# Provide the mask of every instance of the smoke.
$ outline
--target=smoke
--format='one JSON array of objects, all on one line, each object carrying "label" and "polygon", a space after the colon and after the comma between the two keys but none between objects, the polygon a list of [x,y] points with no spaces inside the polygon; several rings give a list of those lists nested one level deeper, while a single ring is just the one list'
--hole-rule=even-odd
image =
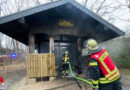
[{"label": "smoke", "polygon": [[124,68],[130,68],[130,64],[129,61],[130,63],[129,59],[130,53],[129,54],[130,50],[130,39],[126,37],[120,37],[116,38],[112,40],[107,41],[100,44],[100,46],[101,46],[106,49],[108,49],[106,50],[110,53],[109,54],[114,62],[115,62],[115,64],[121,68],[123,67]]},{"label": "smoke", "polygon": [[114,56],[117,56],[124,50],[125,46],[123,42],[124,42],[123,37],[121,38],[116,38],[102,43],[100,43],[100,46],[106,49],[107,49],[111,56],[113,56],[114,53]]},{"label": "smoke", "polygon": [[[105,42],[103,42],[99,44],[102,48],[107,49],[107,50],[109,53],[109,54],[113,61],[116,65],[118,68],[130,68],[130,59],[129,61],[130,55],[130,37],[122,36],[123,37],[119,37]],[[82,49],[82,57],[84,57],[84,59],[81,61],[83,61],[82,66],[83,64],[82,68],[83,67],[82,69],[84,74],[84,71],[86,67],[85,68],[85,63],[86,65],[88,60],[86,57],[85,59],[85,55],[87,55],[86,51],[87,53],[86,49]],[[88,71],[87,68],[86,71]]]}]

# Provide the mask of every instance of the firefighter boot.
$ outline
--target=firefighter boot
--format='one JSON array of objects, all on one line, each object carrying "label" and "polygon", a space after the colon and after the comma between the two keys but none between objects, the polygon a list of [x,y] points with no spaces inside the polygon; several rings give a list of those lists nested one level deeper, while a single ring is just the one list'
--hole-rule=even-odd
[{"label": "firefighter boot", "polygon": [[68,76],[68,70],[66,70],[66,76]]},{"label": "firefighter boot", "polygon": [[63,77],[65,75],[65,71],[62,71]]}]

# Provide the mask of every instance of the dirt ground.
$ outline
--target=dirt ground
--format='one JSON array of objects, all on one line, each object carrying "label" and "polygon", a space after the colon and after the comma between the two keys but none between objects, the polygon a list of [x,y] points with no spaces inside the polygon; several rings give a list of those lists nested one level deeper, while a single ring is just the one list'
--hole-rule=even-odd
[{"label": "dirt ground", "polygon": [[[80,82],[80,85],[83,87],[80,89],[78,85],[75,81],[60,80],[62,79],[51,81],[38,82],[34,82],[28,83],[27,81],[27,77],[25,77],[23,78],[19,81],[9,88],[6,90],[88,90],[92,90],[90,86],[88,85],[87,84],[87,89],[86,88],[84,83]],[[121,82],[123,86],[123,90],[130,90],[130,76],[123,75],[122,78]]]},{"label": "dirt ground", "polygon": [[[78,84],[74,81],[73,80],[59,79],[48,81],[36,82],[35,79],[27,79],[26,74],[26,66],[23,62],[22,64],[17,64],[5,66],[0,67],[0,75],[4,75],[3,76],[5,79],[5,83],[12,83],[11,85],[6,88],[6,90],[88,90],[92,90],[90,86],[91,85],[87,85],[86,87],[86,84],[82,82],[80,82],[80,84],[82,88],[79,88]],[[121,82],[124,88],[122,89],[125,90],[130,90],[130,70],[128,69],[121,69],[120,72],[121,70],[122,77]],[[86,88],[87,86],[87,89]]]},{"label": "dirt ground", "polygon": [[[24,63],[11,63],[13,64],[2,66],[0,66],[0,77],[1,75],[4,79],[4,80],[5,85],[6,83],[5,88],[13,85],[15,81],[17,81],[24,77],[25,75],[26,77],[26,64]],[[1,84],[0,86],[0,90],[1,90]]]},{"label": "dirt ground", "polygon": [[[75,81],[69,81],[60,79],[51,81],[38,82],[34,82],[28,83],[28,81],[27,77],[22,78],[20,81],[17,82],[7,90],[91,90],[92,90],[90,86],[91,85],[87,85],[87,89],[86,89],[85,84],[85,83],[80,82],[80,85],[83,87],[80,89],[78,85]],[[121,82],[123,86],[123,90],[130,90],[130,76],[124,75],[122,75],[122,77]]]},{"label": "dirt ground", "polygon": [[[78,85],[75,81],[74,81],[60,80],[62,79],[50,81],[39,82],[27,83],[27,78],[25,77],[22,79],[14,85],[7,90],[85,90],[86,90],[84,86],[85,84],[84,83],[80,83],[80,85],[83,87],[80,89]],[[89,90],[91,90],[90,88]]]},{"label": "dirt ground", "polygon": [[130,76],[124,75],[122,75],[121,83],[123,86],[124,90],[130,90]]},{"label": "dirt ground", "polygon": [[4,66],[0,66],[0,77],[1,75],[4,79],[5,83],[8,82],[9,82],[14,79],[18,76],[21,75],[26,74],[26,64],[24,63],[17,64],[15,63],[13,64]]}]

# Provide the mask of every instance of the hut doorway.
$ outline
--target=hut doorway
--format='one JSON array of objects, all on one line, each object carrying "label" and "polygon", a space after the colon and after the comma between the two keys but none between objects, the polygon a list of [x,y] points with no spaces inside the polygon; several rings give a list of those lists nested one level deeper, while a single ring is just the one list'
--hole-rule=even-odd
[{"label": "hut doorway", "polygon": [[[77,40],[78,38],[74,36],[70,35],[57,35],[55,36],[54,37],[54,47],[55,59],[56,71],[58,72],[60,65],[62,61],[62,55],[66,52],[64,51],[68,50],[70,58],[70,62],[72,65],[72,67],[74,70],[77,65],[78,61],[78,49]],[[38,53],[49,53],[49,37],[50,37],[49,35],[37,34],[36,37],[36,48],[38,49]]]},{"label": "hut doorway", "polygon": [[[69,53],[70,59],[70,62],[72,65],[74,69],[77,65],[78,59],[78,53],[77,49],[78,51],[77,46],[77,37],[68,35],[59,35],[61,36],[56,36],[55,39],[54,49],[56,64],[56,71],[57,69],[57,72],[60,67],[60,65],[62,61],[62,57],[65,53],[66,49]],[[59,37],[59,41],[57,40]]]}]

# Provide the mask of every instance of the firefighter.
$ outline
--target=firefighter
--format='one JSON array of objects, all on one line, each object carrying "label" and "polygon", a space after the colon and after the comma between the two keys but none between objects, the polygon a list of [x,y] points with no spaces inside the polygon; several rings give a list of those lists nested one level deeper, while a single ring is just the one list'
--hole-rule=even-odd
[{"label": "firefighter", "polygon": [[95,89],[99,88],[99,90],[122,90],[121,84],[120,81],[121,76],[120,75],[119,71],[113,62],[109,55],[109,54],[106,49],[101,48],[94,39],[90,39],[86,41],[85,40],[85,44],[84,42],[86,48],[88,49],[89,60],[89,64],[88,64],[90,71],[90,78],[92,78],[92,84],[93,82],[92,88]]},{"label": "firefighter", "polygon": [[64,75],[68,76],[68,72],[69,66],[68,61],[69,63],[69,58],[68,51],[65,51],[65,53],[62,57],[62,61],[63,59],[62,64],[62,71],[63,75]]}]

